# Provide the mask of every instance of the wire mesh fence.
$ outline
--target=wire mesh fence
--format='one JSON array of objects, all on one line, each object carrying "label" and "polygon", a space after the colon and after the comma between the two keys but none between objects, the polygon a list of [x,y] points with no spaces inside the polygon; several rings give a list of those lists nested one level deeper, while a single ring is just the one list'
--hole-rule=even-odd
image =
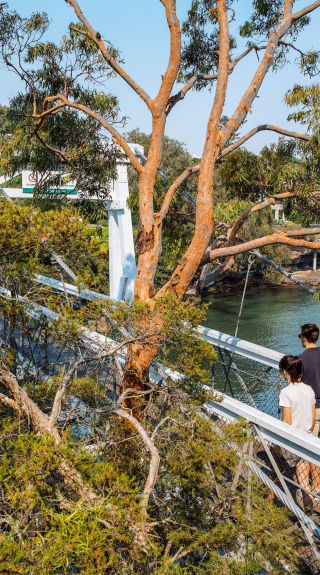
[{"label": "wire mesh fence", "polygon": [[[276,505],[284,505],[289,509],[294,527],[307,542],[308,546],[304,551],[303,557],[308,573],[320,573],[320,466],[298,455],[289,447],[285,448],[265,439],[258,425],[251,422],[249,426],[251,436],[243,453],[239,453],[239,459],[247,470],[251,470],[264,484],[269,489],[269,498],[273,500]],[[279,405],[279,398],[280,392],[287,384],[278,370],[234,353],[226,349],[217,347],[217,362],[212,367],[212,378],[215,389],[277,419],[281,419],[282,415]],[[225,427],[228,423],[218,411],[214,416],[215,424],[220,429]],[[314,436],[320,431],[315,427]]]},{"label": "wire mesh fence", "polygon": [[[247,426],[248,440],[243,446],[242,450],[238,450],[239,464],[234,480],[236,484],[244,476],[249,482],[251,472],[267,487],[268,493],[266,500],[273,501],[276,506],[285,506],[289,511],[289,516],[292,522],[292,530],[303,543],[300,549],[301,557],[302,573],[311,573],[315,575],[320,573],[320,493],[317,488],[320,480],[320,467],[294,454],[290,449],[286,449],[266,440],[258,425],[251,422]],[[214,404],[210,404],[210,409],[206,411],[211,418],[218,433],[224,431],[230,422],[227,418],[221,417],[221,414],[215,413]]]},{"label": "wire mesh fence", "polygon": [[214,387],[218,390],[231,396],[274,417],[279,417],[279,394],[282,388],[286,385],[278,370],[269,366],[264,365],[253,360],[236,354],[222,348],[217,348],[218,355],[216,363],[212,367],[212,374]]}]

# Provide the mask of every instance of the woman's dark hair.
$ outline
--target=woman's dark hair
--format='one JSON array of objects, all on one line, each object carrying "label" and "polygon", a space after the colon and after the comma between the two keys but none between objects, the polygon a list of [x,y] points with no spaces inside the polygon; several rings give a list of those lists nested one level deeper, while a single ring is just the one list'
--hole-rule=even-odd
[{"label": "woman's dark hair", "polygon": [[279,368],[281,372],[285,371],[290,375],[292,382],[297,382],[301,380],[303,367],[301,359],[298,356],[286,355],[281,358],[279,364]]}]

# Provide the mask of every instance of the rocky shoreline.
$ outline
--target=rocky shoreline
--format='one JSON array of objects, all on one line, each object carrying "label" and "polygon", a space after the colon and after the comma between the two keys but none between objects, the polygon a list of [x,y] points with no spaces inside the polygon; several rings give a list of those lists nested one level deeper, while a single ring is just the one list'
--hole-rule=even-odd
[{"label": "rocky shoreline", "polygon": [[[259,291],[282,289],[302,289],[286,277],[282,275],[278,282],[271,282],[264,274],[253,272],[249,279],[248,286],[250,290]],[[230,274],[216,285],[211,287],[206,291],[206,295],[215,293],[219,294],[237,292],[243,290],[245,279],[245,274],[241,273],[234,273]],[[315,271],[309,270],[303,270],[299,271],[291,272],[293,276],[303,282],[309,287],[317,291],[320,291],[320,270]]]}]

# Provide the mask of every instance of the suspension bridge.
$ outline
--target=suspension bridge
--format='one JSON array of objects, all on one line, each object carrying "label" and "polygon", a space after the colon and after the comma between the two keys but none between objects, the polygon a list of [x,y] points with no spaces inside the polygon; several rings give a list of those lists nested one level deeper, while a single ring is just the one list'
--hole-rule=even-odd
[{"label": "suspension bridge", "polygon": [[[215,347],[218,352],[218,360],[212,370],[212,386],[218,395],[203,406],[203,410],[211,419],[218,431],[234,421],[243,420],[247,422],[248,432],[248,441],[239,456],[239,473],[253,472],[263,482],[279,501],[289,509],[295,526],[310,545],[310,564],[315,566],[314,574],[320,572],[320,493],[313,492],[314,509],[306,509],[303,502],[303,490],[295,477],[293,468],[288,465],[286,455],[293,455],[307,464],[313,464],[320,468],[320,439],[283,423],[278,416],[278,396],[283,385],[278,370],[279,361],[283,354],[248,341],[199,325],[194,334]],[[127,202],[129,195],[127,165],[126,159],[117,162],[117,177],[112,184],[106,207],[108,211],[109,237],[110,294],[98,293],[75,285],[76,275],[57,254],[51,254],[69,280],[62,281],[42,275],[35,276],[35,281],[55,291],[65,293],[73,301],[94,301],[99,299],[126,300],[132,301],[136,268],[131,214]],[[27,358],[31,366],[41,369],[41,363],[48,362],[48,349],[44,349],[44,339],[35,333],[31,346],[26,346],[21,335],[20,350],[24,363]],[[36,182],[35,175],[25,170],[22,174],[23,185],[20,189],[1,187],[5,198],[9,201],[21,198],[32,198]],[[116,345],[116,341],[108,340],[100,333],[84,328],[81,337],[84,347],[95,350]],[[33,320],[44,318],[46,322],[56,322],[60,314],[21,297],[22,302]],[[174,379],[184,375],[171,372],[164,366],[152,365],[151,377],[158,384],[165,375]],[[70,182],[64,192],[72,199],[80,195]],[[62,353],[52,349],[52,363],[62,361]],[[144,156],[141,147],[130,144],[138,156]],[[6,324],[1,322],[2,340],[6,341]],[[125,361],[125,348],[118,353],[120,363]],[[10,298],[10,292],[4,287],[0,287],[0,292]]]}]

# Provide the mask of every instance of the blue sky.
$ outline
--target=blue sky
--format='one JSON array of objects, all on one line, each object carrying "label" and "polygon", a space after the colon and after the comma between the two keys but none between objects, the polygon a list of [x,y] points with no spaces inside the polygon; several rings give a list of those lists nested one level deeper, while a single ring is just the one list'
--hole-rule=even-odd
[{"label": "blue sky", "polygon": [[[110,40],[121,52],[127,71],[152,95],[156,94],[167,60],[169,39],[161,0],[78,0],[85,14],[102,36]],[[284,93],[295,83],[308,83],[308,79],[299,73],[297,67],[293,63],[276,74],[270,72],[244,128],[244,132],[261,123],[273,123],[291,129],[297,128],[296,124],[287,121],[288,110],[283,101]],[[197,92],[189,93],[183,102],[177,105],[169,115],[166,134],[185,143],[191,154],[200,155],[205,135],[206,123],[214,95],[207,90],[201,93]],[[68,23],[75,18],[73,10],[62,0],[8,0],[9,7],[27,16],[33,11],[46,11],[51,19],[50,40],[57,40],[67,29]],[[105,84],[105,89],[116,94],[119,98],[122,114],[129,119],[125,131],[138,127],[148,133],[150,129],[150,117],[142,102],[130,90],[121,79],[114,79]],[[229,116],[234,109],[241,94],[245,89],[257,63],[256,54],[251,54],[247,59],[239,64],[230,78],[228,96],[225,107],[224,113]],[[303,49],[320,48],[320,9],[312,14],[312,23],[299,38],[297,45]],[[0,103],[5,104],[15,95],[21,86],[14,75],[4,70],[0,70],[1,77],[0,88]],[[277,136],[270,133],[260,134],[247,143],[247,148],[257,152],[264,145],[276,140]],[[244,21],[252,3],[248,0],[239,0],[237,6],[240,16],[240,21]],[[190,0],[177,0],[178,14],[181,19],[186,15]],[[309,0],[297,0],[295,4],[297,9],[307,4]],[[238,51],[244,47],[239,44]]]}]

